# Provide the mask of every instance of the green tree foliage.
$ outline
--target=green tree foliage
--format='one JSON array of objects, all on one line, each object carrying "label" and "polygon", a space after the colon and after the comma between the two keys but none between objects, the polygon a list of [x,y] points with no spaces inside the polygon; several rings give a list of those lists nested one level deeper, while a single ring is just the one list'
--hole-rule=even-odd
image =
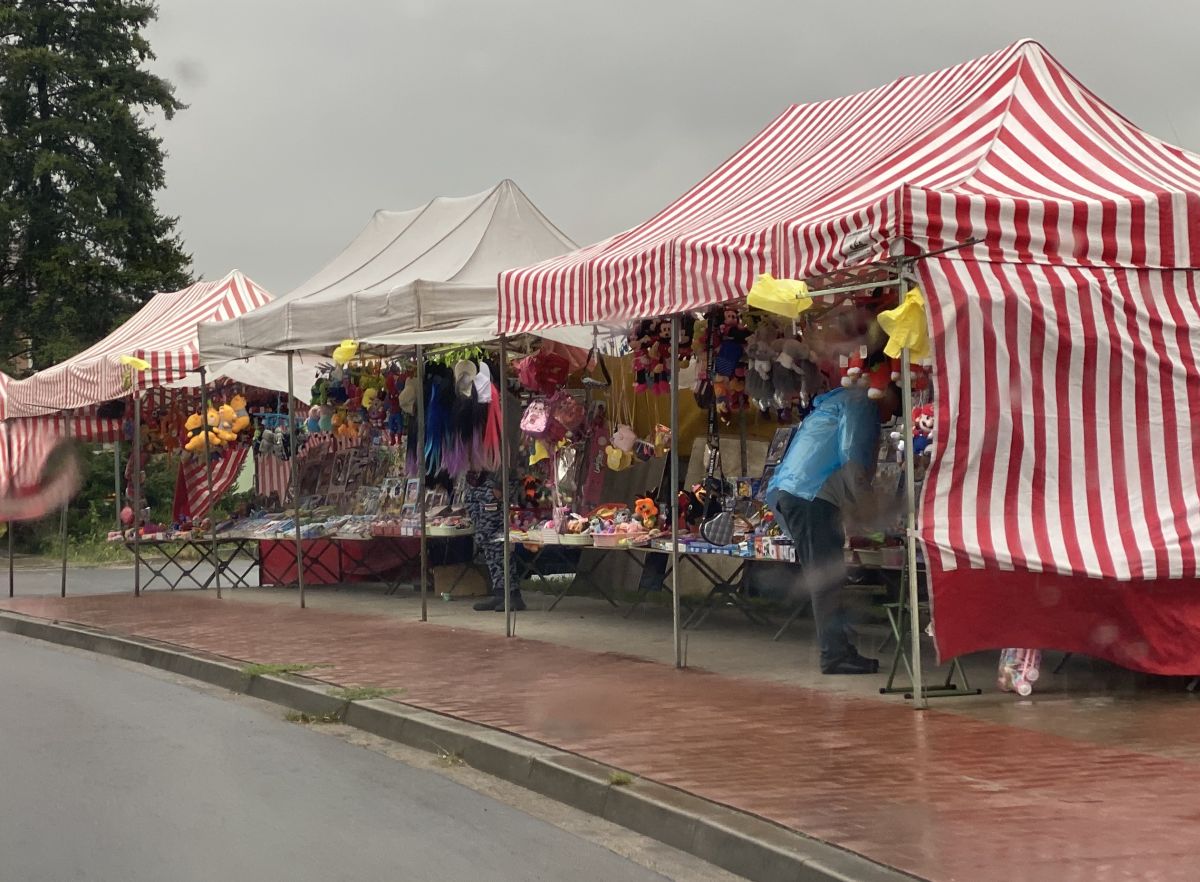
[{"label": "green tree foliage", "polygon": [[188,285],[190,260],[175,231],[176,219],[159,213],[153,197],[164,186],[163,149],[148,120],[156,113],[170,119],[182,106],[169,83],[144,67],[154,57],[142,31],[158,14],[153,0],[0,0],[0,365],[29,351],[38,369],[64,359],[107,333],[158,291],[175,290]]}]

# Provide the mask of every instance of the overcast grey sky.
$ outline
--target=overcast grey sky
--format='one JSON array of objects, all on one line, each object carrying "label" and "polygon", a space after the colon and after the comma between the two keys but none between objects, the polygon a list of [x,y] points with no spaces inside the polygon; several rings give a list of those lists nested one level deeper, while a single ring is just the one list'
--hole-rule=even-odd
[{"label": "overcast grey sky", "polygon": [[176,216],[198,273],[211,278],[238,267],[276,294],[283,294],[334,256],[378,208],[409,208],[437,195],[467,195],[509,176],[569,235],[584,245],[642,221],[707,173],[788,105],[846,94],[985,54],[1024,36],[1036,38],[1081,80],[1149,132],[1193,150],[1200,148],[1200,9],[1185,2],[1049,0],[808,3],[786,0],[160,0],[160,19],[150,32],[158,71],[172,79],[188,109],[158,128],[169,154],[163,208]]}]

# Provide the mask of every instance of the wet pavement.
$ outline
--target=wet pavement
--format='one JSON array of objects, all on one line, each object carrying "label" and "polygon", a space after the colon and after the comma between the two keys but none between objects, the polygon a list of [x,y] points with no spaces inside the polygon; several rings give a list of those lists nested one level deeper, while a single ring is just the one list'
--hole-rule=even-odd
[{"label": "wet pavement", "polygon": [[[777,643],[729,610],[689,637],[691,669],[679,672],[669,665],[670,630],[664,609],[645,609],[628,619],[589,599],[570,599],[551,614],[540,596],[518,619],[518,640],[502,637],[502,616],[471,612],[467,604],[430,601],[431,623],[417,623],[415,599],[328,589],[310,592],[310,609],[297,609],[294,591],[230,591],[221,603],[209,591],[69,597],[19,597],[0,605],[31,615],[57,618],[157,639],[245,661],[329,663],[319,674],[329,682],[399,688],[398,700],[506,730],[579,753],[766,818],[925,878],[939,880],[1023,880],[1194,879],[1200,809],[1200,700],[1177,683],[1154,681],[1075,658],[1058,678],[1047,673],[1030,701],[996,693],[943,701],[920,714],[896,697],[878,695],[878,678],[822,678],[812,673],[812,645],[803,627]],[[995,659],[982,657],[969,666],[979,678],[994,675]]]}]

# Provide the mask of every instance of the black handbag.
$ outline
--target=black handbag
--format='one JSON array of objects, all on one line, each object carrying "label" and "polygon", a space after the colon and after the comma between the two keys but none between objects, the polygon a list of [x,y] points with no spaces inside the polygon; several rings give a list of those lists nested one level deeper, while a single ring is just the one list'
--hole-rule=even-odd
[{"label": "black handbag", "polygon": [[717,432],[717,420],[715,404],[709,407],[709,435],[707,443],[709,455],[706,475],[702,483],[703,518],[699,531],[702,538],[713,545],[731,545],[734,531],[734,520],[732,508],[732,488],[724,477],[721,465],[719,436]]}]

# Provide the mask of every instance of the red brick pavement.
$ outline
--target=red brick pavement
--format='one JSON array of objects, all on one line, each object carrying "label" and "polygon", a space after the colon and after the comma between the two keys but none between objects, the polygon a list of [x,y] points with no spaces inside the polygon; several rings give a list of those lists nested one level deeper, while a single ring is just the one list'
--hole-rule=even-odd
[{"label": "red brick pavement", "polygon": [[329,663],[321,677],[331,682],[401,688],[404,702],[496,727],[569,750],[783,824],[922,877],[940,881],[1194,880],[1200,877],[1200,764],[932,711],[916,714],[907,706],[660,665],[642,660],[375,616],[219,601],[206,596],[122,596],[30,598],[0,603],[15,611],[151,638],[246,661]]}]

